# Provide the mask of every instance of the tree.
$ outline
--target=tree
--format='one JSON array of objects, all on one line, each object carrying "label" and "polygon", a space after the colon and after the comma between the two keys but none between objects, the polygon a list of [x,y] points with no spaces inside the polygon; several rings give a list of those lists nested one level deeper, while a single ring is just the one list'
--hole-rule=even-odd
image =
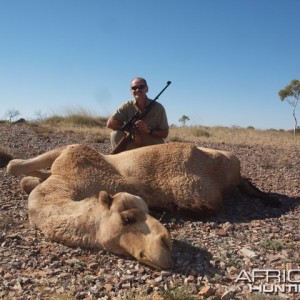
[{"label": "tree", "polygon": [[36,116],[37,120],[37,121],[41,121],[45,119],[47,115],[47,114],[42,113],[42,111],[40,110],[36,110],[38,111],[35,111],[34,115]]},{"label": "tree", "polygon": [[184,115],[179,119],[180,124],[181,122],[184,127],[187,120],[188,122],[190,120],[188,116]]},{"label": "tree", "polygon": [[14,118],[20,115],[20,112],[18,110],[14,109],[10,109],[6,111],[5,116],[6,117],[9,119],[9,122],[12,122],[13,118]]},{"label": "tree", "polygon": [[297,126],[296,109],[300,96],[300,81],[298,80],[292,80],[289,85],[279,91],[279,96],[281,100],[282,101],[286,100],[292,107],[293,115],[295,123],[294,128],[294,136],[296,133]]}]

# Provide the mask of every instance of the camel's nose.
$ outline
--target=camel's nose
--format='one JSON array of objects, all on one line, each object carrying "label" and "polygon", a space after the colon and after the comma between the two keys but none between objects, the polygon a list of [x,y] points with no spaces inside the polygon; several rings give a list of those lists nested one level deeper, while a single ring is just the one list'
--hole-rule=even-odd
[{"label": "camel's nose", "polygon": [[160,236],[160,239],[163,246],[170,251],[171,251],[172,247],[172,241],[170,236],[169,233],[168,234],[164,234]]},{"label": "camel's nose", "polygon": [[161,261],[160,261],[162,269],[168,269],[173,267],[173,262],[172,262],[170,253],[172,248],[172,243],[171,239],[169,235],[161,235],[160,238],[161,243],[164,250],[161,256]]}]

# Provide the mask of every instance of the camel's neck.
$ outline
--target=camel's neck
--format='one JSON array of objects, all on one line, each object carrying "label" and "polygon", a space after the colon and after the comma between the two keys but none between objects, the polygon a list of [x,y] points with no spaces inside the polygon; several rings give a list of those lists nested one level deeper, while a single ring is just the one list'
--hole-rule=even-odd
[{"label": "camel's neck", "polygon": [[[56,210],[54,214],[40,219],[41,215],[37,216],[39,219],[39,223],[37,227],[43,231],[45,235],[54,240],[65,243],[71,246],[90,247],[90,248],[97,247],[103,248],[101,241],[101,228],[107,219],[108,217],[109,211],[102,206],[97,197],[93,197],[78,202],[70,200],[67,204],[67,209],[63,208],[60,210]],[[51,206],[44,208],[41,212],[45,209],[51,209]]]}]

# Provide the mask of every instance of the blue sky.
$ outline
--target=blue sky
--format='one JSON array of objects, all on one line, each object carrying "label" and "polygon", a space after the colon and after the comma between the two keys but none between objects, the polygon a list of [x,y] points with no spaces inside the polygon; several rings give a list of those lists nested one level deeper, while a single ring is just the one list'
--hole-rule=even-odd
[{"label": "blue sky", "polygon": [[[139,0],[0,0],[0,119],[10,109],[17,109],[24,118],[34,118],[37,113],[44,115],[62,114],[70,110],[84,109],[96,115],[107,116],[126,100],[130,99],[129,84],[132,77],[141,76],[148,80],[150,98],[154,98],[169,80],[173,82],[158,100],[165,106],[170,124],[181,124],[177,121],[183,114],[191,118],[187,125],[254,127],[260,129],[291,129],[294,125],[291,106],[279,100],[278,91],[295,79],[300,79],[300,55],[299,22],[300,0]],[[296,117],[300,116],[298,108]]]}]

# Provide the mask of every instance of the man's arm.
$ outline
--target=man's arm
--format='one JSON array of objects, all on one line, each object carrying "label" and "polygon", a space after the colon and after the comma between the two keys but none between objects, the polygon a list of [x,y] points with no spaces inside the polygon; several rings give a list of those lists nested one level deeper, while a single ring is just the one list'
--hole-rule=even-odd
[{"label": "man's arm", "polygon": [[106,127],[113,130],[121,130],[123,126],[123,124],[112,116],[110,117],[109,118],[107,122]]},{"label": "man's arm", "polygon": [[154,137],[159,138],[163,138],[163,139],[167,138],[169,131],[169,129],[155,129],[150,127],[146,122],[142,120],[139,120],[135,122],[135,125],[138,130],[146,133]]},{"label": "man's arm", "polygon": [[162,138],[165,139],[167,138],[169,133],[169,129],[154,129],[151,134],[151,136],[158,138]]}]

